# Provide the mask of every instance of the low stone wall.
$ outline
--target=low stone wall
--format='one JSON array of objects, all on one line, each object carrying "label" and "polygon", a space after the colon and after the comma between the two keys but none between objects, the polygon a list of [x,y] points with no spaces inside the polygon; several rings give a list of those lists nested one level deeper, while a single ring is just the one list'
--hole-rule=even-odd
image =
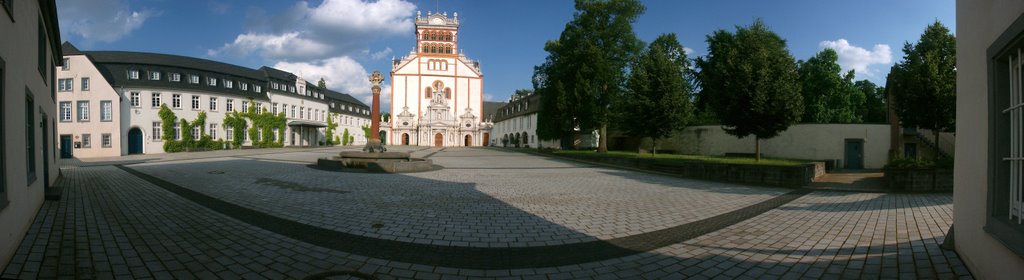
[{"label": "low stone wall", "polygon": [[953,190],[953,170],[949,169],[885,169],[885,175],[886,181],[889,189],[896,191],[921,192],[935,191],[944,192],[948,192]]},{"label": "low stone wall", "polygon": [[798,166],[776,166],[714,163],[695,161],[683,162],[677,165],[669,165],[659,164],[652,159],[582,156],[557,155],[557,156],[621,166],[655,171],[674,174],[682,177],[705,180],[738,183],[778,187],[788,187],[793,188],[807,186],[816,178],[825,174],[825,162],[814,162]]}]

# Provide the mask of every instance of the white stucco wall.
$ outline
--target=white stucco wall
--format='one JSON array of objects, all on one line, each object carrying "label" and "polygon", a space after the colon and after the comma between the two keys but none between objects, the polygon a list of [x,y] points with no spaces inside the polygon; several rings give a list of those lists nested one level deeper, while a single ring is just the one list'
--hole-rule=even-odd
[{"label": "white stucco wall", "polygon": [[956,35],[957,39],[957,123],[956,158],[954,176],[954,223],[957,252],[977,279],[1019,279],[1024,273],[1024,259],[1010,251],[1001,243],[985,231],[988,190],[988,144],[989,114],[987,50],[1006,29],[1024,13],[1024,2],[1013,0],[958,0],[956,9],[957,17]]},{"label": "white stucco wall", "polygon": [[[18,1],[12,19],[4,9],[0,7],[0,59],[3,63],[3,70],[0,112],[3,116],[3,154],[0,158],[3,162],[0,179],[5,185],[4,197],[0,197],[0,267],[5,267],[14,254],[43,202],[47,183],[53,184],[59,174],[55,158],[58,152],[54,141],[55,137],[56,105],[51,94],[54,72],[50,64],[54,55],[59,58],[60,54],[53,54],[49,45],[45,49],[47,57],[44,76],[38,71],[38,32],[41,12],[37,1]],[[34,136],[35,178],[29,181],[26,146],[26,95],[31,95],[33,101],[32,132]],[[46,133],[45,140],[40,125],[45,113]],[[43,151],[45,145],[50,153],[44,157]],[[51,42],[47,37],[47,44],[60,44],[60,42]]]},{"label": "white stucco wall", "polygon": [[[761,144],[762,153],[765,157],[820,160],[836,159],[843,160],[845,156],[845,143],[847,139],[862,139],[864,154],[863,160],[864,168],[875,169],[884,167],[888,159],[890,135],[889,125],[881,124],[798,124],[790,127],[778,136],[770,139],[762,139]],[[755,153],[755,137],[737,138],[724,132],[720,126],[693,126],[675,134],[672,138],[659,140],[657,149],[672,150],[684,154],[723,155],[727,153]],[[649,149],[649,140],[640,148]]]}]

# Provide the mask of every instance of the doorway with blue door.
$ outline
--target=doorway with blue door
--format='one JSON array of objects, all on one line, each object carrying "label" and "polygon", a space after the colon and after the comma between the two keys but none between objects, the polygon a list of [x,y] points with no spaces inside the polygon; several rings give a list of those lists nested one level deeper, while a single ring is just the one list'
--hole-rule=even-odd
[{"label": "doorway with blue door", "polygon": [[72,135],[59,135],[60,147],[60,158],[73,158],[73,140]]},{"label": "doorway with blue door", "polygon": [[863,169],[864,145],[864,139],[845,139],[844,159],[844,169]]},{"label": "doorway with blue door", "polygon": [[135,128],[130,129],[128,135],[128,154],[143,154],[143,138],[142,131],[137,127],[133,127]]}]

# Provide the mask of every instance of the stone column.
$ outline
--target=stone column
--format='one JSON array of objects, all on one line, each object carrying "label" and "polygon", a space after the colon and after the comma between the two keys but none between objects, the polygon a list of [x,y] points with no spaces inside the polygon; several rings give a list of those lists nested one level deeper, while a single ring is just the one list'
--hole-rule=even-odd
[{"label": "stone column", "polygon": [[381,89],[380,85],[384,79],[382,74],[378,71],[374,71],[369,80],[372,84],[372,96],[371,119],[371,131],[370,139],[377,140],[377,143],[380,143],[379,127],[380,119],[380,95]]}]

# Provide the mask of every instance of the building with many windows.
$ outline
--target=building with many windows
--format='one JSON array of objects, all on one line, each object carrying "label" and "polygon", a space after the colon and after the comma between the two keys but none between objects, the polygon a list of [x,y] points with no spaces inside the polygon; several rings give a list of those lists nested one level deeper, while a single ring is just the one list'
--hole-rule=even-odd
[{"label": "building with many windows", "polygon": [[[541,108],[541,94],[530,93],[526,95],[515,95],[511,96],[508,103],[502,103],[495,109],[493,132],[495,137],[490,142],[490,146],[511,147],[554,148],[562,147],[558,140],[542,140],[537,137],[538,112]],[[576,148],[588,148],[597,146],[597,135],[595,130],[588,133],[579,133],[571,145]]]},{"label": "building with many windows", "polygon": [[325,135],[331,106],[349,108],[339,113],[348,117],[352,125],[369,123],[369,107],[348,95],[319,88],[294,74],[269,67],[254,69],[203,59],[163,54],[116,51],[80,51],[69,43],[64,43],[64,66],[56,68],[59,146],[62,157],[100,157],[163,152],[163,124],[158,112],[164,104],[181,120],[192,121],[203,111],[206,115],[205,125],[183,132],[179,122],[172,125],[174,140],[182,139],[183,134],[189,133],[196,139],[207,134],[214,140],[230,140],[238,133],[243,133],[243,147],[268,137],[275,142],[280,133],[276,128],[268,135],[258,132],[255,139],[246,131],[236,131],[225,123],[225,118],[234,112],[249,112],[251,107],[256,113],[269,112],[283,115],[288,119],[282,142],[286,146],[321,146],[334,137]]},{"label": "building with many windows", "polygon": [[956,152],[954,171],[954,194],[953,220],[956,251],[976,278],[983,279],[1019,279],[1024,273],[1024,78],[1024,2],[1007,0],[957,0],[956,52],[957,66]]},{"label": "building with many windows", "polygon": [[479,62],[472,61],[459,51],[459,22],[457,12],[451,18],[445,13],[429,13],[425,18],[418,12],[415,20],[417,45],[406,57],[394,60],[391,74],[392,90],[391,112],[393,116],[389,124],[386,143],[405,145],[448,147],[453,146],[482,146],[489,142],[492,123],[485,122],[483,116],[483,76]]},{"label": "building with many windows", "polygon": [[0,76],[0,267],[5,267],[14,254],[33,221],[45,198],[60,194],[52,191],[51,186],[57,181],[58,171],[54,150],[54,136],[56,131],[55,76],[53,69],[61,64],[60,56],[61,52],[59,29],[55,2],[51,0],[34,1],[0,1]]}]

